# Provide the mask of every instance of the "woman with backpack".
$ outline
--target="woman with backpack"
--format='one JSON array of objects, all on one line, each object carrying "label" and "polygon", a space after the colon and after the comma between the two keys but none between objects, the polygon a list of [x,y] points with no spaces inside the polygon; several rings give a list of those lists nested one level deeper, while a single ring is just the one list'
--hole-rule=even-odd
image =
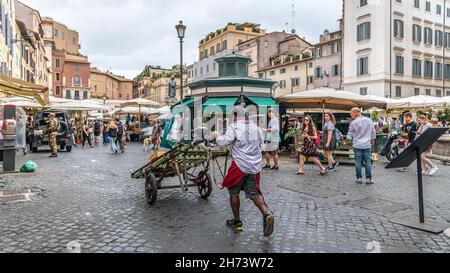
[{"label": "woman with backpack", "polygon": [[317,165],[320,169],[320,175],[326,175],[327,171],[323,166],[318,158],[319,153],[318,148],[320,144],[320,137],[313,120],[311,116],[308,115],[304,117],[303,122],[301,126],[302,136],[301,136],[304,140],[304,144],[300,151],[300,157],[299,162],[300,168],[296,175],[305,175],[304,168],[305,163],[308,159]]},{"label": "woman with backpack", "polygon": [[325,119],[325,123],[323,127],[323,133],[322,140],[323,152],[326,159],[328,163],[327,171],[333,171],[340,164],[334,160],[333,155],[337,145],[336,140],[336,121],[335,116],[331,113],[326,113],[324,119]]},{"label": "woman with backpack", "polygon": [[111,149],[112,153],[118,153],[118,148],[117,150],[116,142],[115,144],[118,134],[118,128],[114,121],[111,121],[108,126],[106,130],[106,131],[108,135],[109,141],[111,144]]},{"label": "woman with backpack", "polygon": [[98,144],[99,138],[101,131],[101,125],[99,120],[96,120],[94,124],[94,132],[95,144]]}]

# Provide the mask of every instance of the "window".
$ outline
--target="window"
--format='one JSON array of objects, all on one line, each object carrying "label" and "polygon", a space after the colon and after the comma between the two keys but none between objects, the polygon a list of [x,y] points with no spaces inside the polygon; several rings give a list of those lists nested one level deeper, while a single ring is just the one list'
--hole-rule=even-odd
[{"label": "window", "polygon": [[204,52],[204,58],[208,58],[209,54],[208,56],[208,49],[205,49]]},{"label": "window", "polygon": [[420,88],[414,88],[414,96],[419,96],[420,94]]},{"label": "window", "polygon": [[61,32],[62,39],[65,40],[65,32],[63,32],[65,31]]},{"label": "window", "polygon": [[216,46],[216,53],[219,53],[221,51],[221,47],[219,42]]},{"label": "window", "polygon": [[414,7],[416,8],[420,8],[420,0],[414,0]]},{"label": "window", "polygon": [[339,76],[340,72],[339,70],[340,66],[338,65],[334,65],[332,68],[332,76]]},{"label": "window", "polygon": [[227,50],[228,49],[227,45],[227,41],[226,40],[222,42],[222,51]]},{"label": "window", "polygon": [[206,65],[206,73],[209,73],[209,65]]},{"label": "window", "polygon": [[413,59],[413,76],[416,76],[421,77],[422,75],[421,71],[422,61],[418,59]]},{"label": "window", "polygon": [[262,73],[258,73],[258,76],[260,79],[264,78],[264,74]]},{"label": "window", "polygon": [[442,90],[438,90],[440,89],[436,90],[436,96],[438,97],[442,97]]},{"label": "window", "polygon": [[395,73],[398,74],[403,75],[404,73],[404,57],[402,56],[396,56],[396,68]]},{"label": "window", "polygon": [[436,62],[435,67],[435,78],[440,80],[440,78],[441,80],[443,75],[442,72],[443,72],[442,69],[442,63],[438,62]]},{"label": "window", "polygon": [[299,70],[299,66],[298,65],[294,67],[294,71],[298,71]]},{"label": "window", "polygon": [[285,74],[286,72],[286,68],[282,68],[281,70],[280,68],[280,74]]},{"label": "window", "polygon": [[425,44],[429,44],[429,45],[433,44],[433,33],[431,28],[427,27],[425,27],[424,30],[424,42]]},{"label": "window", "polygon": [[281,89],[285,89],[286,87],[286,81],[285,80],[281,80],[279,83]]},{"label": "window", "polygon": [[450,80],[450,64],[445,64],[444,69],[444,77],[446,80]]},{"label": "window", "polygon": [[78,90],[75,90],[75,95],[74,96],[75,100],[79,100],[80,98],[80,94]]},{"label": "window", "polygon": [[210,49],[210,54],[213,55],[216,53],[213,51],[215,51],[215,47],[213,45]]},{"label": "window", "polygon": [[318,58],[322,56],[322,49],[323,48],[320,47],[316,48],[315,52],[315,56]]},{"label": "window", "polygon": [[442,13],[442,6],[438,4],[437,3],[436,9],[436,13],[439,15],[443,14]]},{"label": "window", "polygon": [[80,85],[81,84],[80,77],[79,76],[75,76],[74,79],[74,85]]},{"label": "window", "polygon": [[404,22],[400,20],[396,19],[394,21],[394,37],[399,38],[404,38]]},{"label": "window", "polygon": [[213,65],[213,71],[216,71],[216,62],[214,62]]},{"label": "window", "polygon": [[201,67],[200,70],[200,75],[203,75],[203,67]]},{"label": "window", "polygon": [[75,45],[76,43],[76,37],[72,37],[72,44]]},{"label": "window", "polygon": [[450,48],[450,33],[446,32],[445,35],[444,44],[445,42],[444,46],[447,48]]},{"label": "window", "polygon": [[60,73],[56,73],[56,80],[59,81],[60,81]]},{"label": "window", "polygon": [[431,61],[425,61],[425,64],[424,77],[431,78],[433,77],[433,62]]},{"label": "window", "polygon": [[443,32],[440,30],[436,30],[435,33],[435,45],[441,47],[443,46]]},{"label": "window", "polygon": [[428,1],[426,1],[426,10],[427,12],[431,12],[431,3]]},{"label": "window", "polygon": [[58,37],[58,29],[54,29],[54,31],[53,32],[55,37]]},{"label": "window", "polygon": [[83,99],[88,99],[89,98],[88,93],[89,92],[85,90],[84,92],[83,90]]},{"label": "window", "polygon": [[309,65],[309,68],[313,68],[313,63],[311,62],[307,65]]},{"label": "window", "polygon": [[295,78],[293,79],[292,80],[292,85],[293,87],[297,87],[300,86],[300,78]]},{"label": "window", "polygon": [[315,77],[318,78],[322,77],[322,70],[319,66],[317,69],[316,67]]},{"label": "window", "polygon": [[414,24],[413,27],[413,41],[418,43],[422,43],[421,42],[422,37],[421,39],[422,33],[421,35],[422,30],[421,26]]},{"label": "window", "polygon": [[71,90],[66,90],[66,99],[71,99],[72,98],[71,94]]},{"label": "window", "polygon": [[308,85],[313,84],[313,82],[314,80],[312,76],[308,76],[307,79]]},{"label": "window", "polygon": [[446,92],[446,96],[450,96],[450,91],[447,90]]},{"label": "window", "polygon": [[402,90],[401,86],[396,86],[395,89],[395,96],[399,98],[402,97]]},{"label": "window", "polygon": [[371,36],[371,24],[370,22],[366,22],[366,23],[359,24],[357,27],[357,41],[359,42],[367,40],[369,40]]},{"label": "window", "polygon": [[78,64],[76,64],[75,67],[75,71],[78,72],[79,72],[80,68]]},{"label": "window", "polygon": [[450,17],[450,8],[447,8],[446,15],[448,17]]},{"label": "window", "polygon": [[271,70],[273,71],[270,71],[269,75],[270,73],[270,76],[274,76],[275,74],[275,70]]},{"label": "window", "polygon": [[334,42],[336,43],[332,43],[331,46],[331,52],[332,54],[336,54],[340,52],[341,51],[340,47],[340,43],[338,42]]},{"label": "window", "polygon": [[427,96],[431,96],[431,89],[426,89],[425,92]]},{"label": "window", "polygon": [[60,95],[60,86],[56,86],[56,95]]},{"label": "window", "polygon": [[56,59],[56,68],[60,68],[60,59]]},{"label": "window", "polygon": [[362,57],[357,60],[357,74],[358,76],[367,75],[368,73],[368,57]]},{"label": "window", "polygon": [[368,4],[368,0],[362,0],[358,1],[360,2],[360,7],[366,6]]},{"label": "window", "polygon": [[367,96],[368,94],[368,87],[361,87],[360,90],[360,95]]}]

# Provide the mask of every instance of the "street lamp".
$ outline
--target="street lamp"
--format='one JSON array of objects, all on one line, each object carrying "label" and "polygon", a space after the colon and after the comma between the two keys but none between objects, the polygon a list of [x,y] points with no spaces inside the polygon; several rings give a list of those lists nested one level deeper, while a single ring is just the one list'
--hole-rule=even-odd
[{"label": "street lamp", "polygon": [[182,93],[184,92],[183,88],[183,40],[185,36],[186,28],[187,28],[184,24],[183,26],[183,21],[180,21],[178,25],[175,26],[175,27],[177,31],[178,37],[180,40],[180,87],[181,101],[183,101],[184,94]]}]

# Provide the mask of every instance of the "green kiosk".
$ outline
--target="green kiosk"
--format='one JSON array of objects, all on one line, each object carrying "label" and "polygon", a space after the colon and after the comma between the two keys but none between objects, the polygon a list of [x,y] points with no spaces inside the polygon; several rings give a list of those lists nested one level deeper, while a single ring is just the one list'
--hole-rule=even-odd
[{"label": "green kiosk", "polygon": [[205,125],[214,118],[215,123],[213,126],[214,129],[226,128],[230,124],[231,114],[236,106],[243,106],[241,107],[254,106],[250,109],[256,109],[255,113],[258,118],[258,125],[266,122],[268,109],[273,109],[279,112],[279,105],[275,102],[274,93],[277,82],[265,79],[261,79],[248,76],[248,66],[252,60],[247,57],[233,53],[229,55],[216,59],[219,69],[219,77],[208,78],[189,84],[191,95],[183,100],[183,102],[172,107],[172,113],[174,117],[167,125],[163,139],[162,146],[169,149],[173,147],[176,143],[193,141],[191,139],[201,138],[201,132]]}]

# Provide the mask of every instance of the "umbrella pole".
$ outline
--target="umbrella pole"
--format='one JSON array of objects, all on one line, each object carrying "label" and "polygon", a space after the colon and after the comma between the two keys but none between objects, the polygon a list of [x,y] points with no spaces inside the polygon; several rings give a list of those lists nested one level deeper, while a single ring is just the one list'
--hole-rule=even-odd
[{"label": "umbrella pole", "polygon": [[139,139],[139,143],[140,142],[141,126],[141,107],[139,104],[138,119],[138,124],[139,130],[138,128],[139,136],[138,134]]},{"label": "umbrella pole", "polygon": [[325,102],[323,102],[322,105],[322,130],[323,132],[323,128],[325,123]]}]

